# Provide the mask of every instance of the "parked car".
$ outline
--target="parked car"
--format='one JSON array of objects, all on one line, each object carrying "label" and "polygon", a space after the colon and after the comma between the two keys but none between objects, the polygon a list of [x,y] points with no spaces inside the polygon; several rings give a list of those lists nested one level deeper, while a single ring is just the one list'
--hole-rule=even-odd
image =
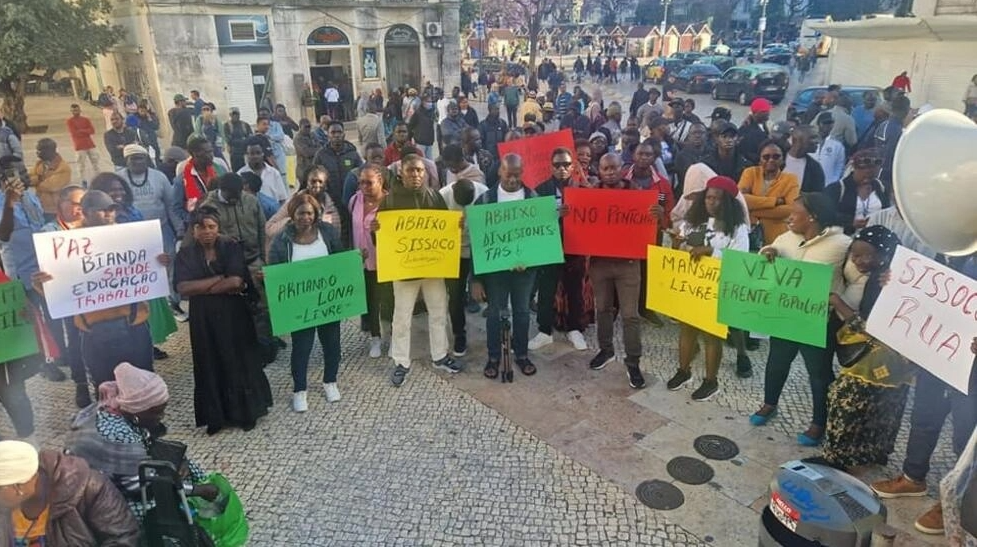
[{"label": "parked car", "polygon": [[[815,94],[826,90],[826,87],[820,86],[814,86],[805,88],[799,91],[788,106],[788,118],[795,112],[805,112],[813,101]],[[882,88],[875,86],[842,86],[841,92],[848,94],[851,99],[854,106],[862,104],[864,93],[868,91],[874,91],[877,95],[879,103],[883,100],[882,95]]]},{"label": "parked car", "polygon": [[695,63],[680,70],[676,73],[668,76],[667,80],[664,85],[665,91],[676,90],[682,90],[687,93],[710,92],[723,73],[715,66],[711,64]]},{"label": "parked car", "polygon": [[727,55],[710,55],[702,58],[694,64],[709,64],[713,65],[721,71],[723,72],[734,66],[735,66],[735,58]]},{"label": "parked car", "polygon": [[783,65],[788,65],[794,56],[794,51],[788,47],[781,45],[775,45],[764,49],[762,56],[762,62]]},{"label": "parked car", "polygon": [[775,104],[783,100],[785,96],[789,80],[789,74],[786,67],[772,64],[750,64],[731,68],[724,73],[712,90],[712,98],[717,100],[722,99],[736,99],[740,104],[747,105],[756,97],[763,97],[769,99]]},{"label": "parked car", "polygon": [[732,55],[736,57],[744,57],[749,55],[756,51],[757,47],[757,42],[746,39],[740,39],[732,42],[730,46],[732,50]]},{"label": "parked car", "polygon": [[692,64],[705,55],[701,52],[674,52],[668,59],[677,59],[683,61],[687,65]]},{"label": "parked car", "polygon": [[685,66],[684,62],[678,59],[672,59],[658,58],[649,62],[644,69],[644,77],[645,81],[652,81],[659,84],[664,82],[665,76],[679,70]]}]

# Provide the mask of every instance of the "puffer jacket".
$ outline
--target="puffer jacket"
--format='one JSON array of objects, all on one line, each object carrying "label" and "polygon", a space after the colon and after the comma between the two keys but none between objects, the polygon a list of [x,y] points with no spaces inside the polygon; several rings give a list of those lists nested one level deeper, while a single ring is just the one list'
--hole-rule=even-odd
[{"label": "puffer jacket", "polygon": [[[294,239],[296,232],[295,224],[291,221],[286,224],[284,228],[273,240],[270,247],[267,259],[267,264],[271,265],[291,262],[292,258]],[[331,225],[321,221],[318,224],[321,238],[327,246],[329,254],[334,254],[347,250],[338,236],[338,231]]]},{"label": "puffer jacket", "polygon": [[261,257],[265,248],[265,217],[256,197],[243,192],[235,204],[228,203],[221,198],[219,189],[209,192],[204,204],[215,207],[220,213],[220,233],[238,241],[242,246],[247,265]]},{"label": "puffer jacket", "polygon": [[[137,547],[140,537],[139,524],[119,491],[107,478],[89,467],[83,459],[53,451],[44,450],[39,453],[39,469],[49,478],[49,519],[46,531],[46,547]],[[0,512],[0,547],[12,547],[9,532],[12,528],[9,512]]]}]

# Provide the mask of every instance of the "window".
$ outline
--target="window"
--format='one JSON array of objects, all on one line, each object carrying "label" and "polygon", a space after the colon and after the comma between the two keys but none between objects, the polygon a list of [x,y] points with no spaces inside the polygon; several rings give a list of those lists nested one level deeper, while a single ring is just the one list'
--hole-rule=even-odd
[{"label": "window", "polygon": [[235,21],[229,23],[230,42],[252,42],[256,41],[255,29],[255,25],[253,21]]}]

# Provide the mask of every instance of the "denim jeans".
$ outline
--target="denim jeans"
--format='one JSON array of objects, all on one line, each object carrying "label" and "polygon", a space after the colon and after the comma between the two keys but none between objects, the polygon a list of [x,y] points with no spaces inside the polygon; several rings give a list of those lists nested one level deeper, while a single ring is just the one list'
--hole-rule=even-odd
[{"label": "denim jeans", "polygon": [[83,363],[93,384],[96,388],[104,382],[115,380],[114,369],[120,363],[127,362],[136,367],[153,372],[153,348],[148,322],[130,326],[127,319],[121,318],[92,324],[89,331],[80,331],[80,350]]},{"label": "denim jeans", "polygon": [[501,360],[501,316],[506,312],[509,301],[512,309],[512,348],[517,359],[527,358],[528,348],[530,317],[529,303],[536,275],[535,270],[526,270],[522,272],[513,271],[499,272],[486,275],[483,281],[489,304],[487,319],[487,339],[488,359],[497,361]]},{"label": "denim jeans", "polygon": [[291,334],[292,344],[290,364],[295,392],[306,391],[307,387],[307,374],[310,356],[312,352],[315,337],[319,338],[323,352],[324,368],[323,383],[332,383],[336,382],[341,357],[340,322],[334,322],[294,332]]},{"label": "denim jeans", "polygon": [[[809,378],[813,406],[812,413],[812,423],[822,428],[826,425],[827,415],[827,392],[834,378],[832,363],[834,345],[829,333],[829,340],[825,348],[810,345],[773,337],[771,337],[768,357],[765,372],[765,404],[777,405],[792,364],[798,353],[802,355]],[[828,333],[836,332],[829,328]]]},{"label": "denim jeans", "polygon": [[961,455],[975,427],[977,418],[977,395],[974,389],[976,382],[976,363],[970,382],[972,394],[966,395],[949,386],[932,374],[921,369],[917,376],[906,456],[903,466],[903,472],[910,478],[921,482],[925,480],[929,470],[930,459],[937,443],[947,415],[951,415],[953,429],[952,442],[955,454]]},{"label": "denim jeans", "polygon": [[627,362],[633,365],[638,364],[642,351],[640,320],[638,305],[641,279],[640,262],[636,260],[601,258],[593,258],[590,263],[589,276],[593,286],[596,314],[598,344],[601,350],[607,352],[615,352],[613,337],[613,330],[618,304],[622,323],[624,344]]}]

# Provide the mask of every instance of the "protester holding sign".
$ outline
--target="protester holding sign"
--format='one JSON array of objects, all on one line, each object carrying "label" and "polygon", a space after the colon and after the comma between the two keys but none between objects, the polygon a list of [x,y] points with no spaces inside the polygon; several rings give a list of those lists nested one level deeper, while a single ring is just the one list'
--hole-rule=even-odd
[{"label": "protester holding sign", "polygon": [[260,349],[250,309],[251,281],[241,243],[219,233],[219,210],[203,204],[192,215],[190,227],[192,237],[178,252],[175,267],[175,285],[179,293],[190,301],[189,314],[190,336],[193,362],[195,423],[197,427],[206,426],[210,436],[227,426],[237,426],[249,431],[255,427],[257,419],[265,415],[272,404],[271,391],[260,361]]},{"label": "protester holding sign", "polygon": [[0,317],[4,318],[0,326],[0,341],[3,346],[0,351],[0,402],[7,412],[18,438],[26,438],[34,432],[34,413],[25,386],[25,381],[36,372],[35,361],[30,355],[36,354],[38,349],[35,334],[34,312],[28,304],[22,284],[16,281],[11,282],[10,278],[0,269]]},{"label": "protester holding sign", "polygon": [[[82,361],[93,384],[97,386],[106,381],[111,381],[114,367],[121,362],[128,362],[139,368],[153,371],[153,349],[148,322],[150,314],[147,302],[143,301],[124,305],[99,309],[74,316],[75,327],[80,331],[79,343]],[[83,214],[82,228],[115,225],[115,213],[118,206],[108,194],[98,190],[89,190],[83,197],[81,203]],[[32,284],[39,293],[44,293],[44,285],[55,279],[50,273],[40,271],[32,276]],[[62,251],[69,257],[74,253],[84,253],[83,243],[72,240],[64,244],[68,247]],[[165,268],[171,259],[165,252],[154,258]],[[115,269],[144,268],[139,263],[126,266],[120,266]],[[90,257],[84,260],[95,260]]]},{"label": "protester holding sign", "polygon": [[[536,274],[535,270],[519,265],[512,269],[476,276],[473,285],[473,296],[477,301],[488,301],[487,326],[487,338],[488,360],[484,368],[484,376],[491,379],[497,378],[502,356],[501,331],[502,314],[506,314],[510,302],[513,318],[513,347],[516,364],[523,374],[531,376],[537,372],[536,366],[528,359],[528,337],[530,317],[529,305]],[[513,202],[535,198],[536,194],[522,182],[523,166],[521,157],[516,154],[508,153],[502,157],[499,173],[500,184],[483,194],[477,201],[478,205]]]},{"label": "protester holding sign", "polygon": [[[271,245],[268,258],[269,265],[307,260],[326,256],[345,250],[334,227],[321,221],[322,213],[319,202],[310,194],[298,193],[288,203],[288,212],[290,220]],[[324,356],[323,388],[328,402],[340,401],[340,394],[336,384],[341,355],[340,322],[335,321],[291,333],[292,345],[290,365],[293,378],[293,399],[292,404],[294,412],[305,412],[307,408],[307,370],[315,337],[319,338]]]},{"label": "protester holding sign", "polygon": [[766,140],[760,147],[760,166],[745,168],[739,182],[739,187],[746,200],[753,225],[759,224],[762,228],[762,244],[769,245],[780,235],[787,231],[787,219],[791,212],[791,205],[800,193],[800,186],[796,175],[784,170],[783,150],[776,141]]},{"label": "protester holding sign", "polygon": [[[562,293],[557,296],[565,303],[565,325],[567,339],[577,351],[589,349],[583,333],[588,325],[585,311],[584,286],[589,282],[586,278],[586,257],[579,255],[565,255],[564,263],[541,266],[538,270],[538,306],[536,316],[539,331],[529,342],[528,347],[532,350],[537,350],[552,344],[557,312],[556,299],[560,280],[562,285]],[[575,165],[571,149],[560,147],[553,150],[551,157],[552,176],[537,186],[536,191],[540,196],[554,196],[558,205],[562,204],[563,194],[568,187],[579,186],[571,177]]]},{"label": "protester holding sign", "polygon": [[[706,257],[722,258],[722,249],[749,250],[749,233],[746,216],[738,200],[739,191],[735,181],[727,177],[717,176],[707,181],[705,190],[695,195],[677,236],[681,250],[688,250],[693,261]],[[691,396],[694,401],[708,401],[718,392],[717,375],[722,355],[722,339],[681,322],[679,337],[679,369],[667,383],[668,390],[674,391],[692,382],[691,363],[696,354],[697,340],[700,334],[705,346],[705,378]],[[746,367],[751,372],[751,364],[737,361],[737,367],[741,377],[746,375]]]},{"label": "protester holding sign", "polygon": [[352,217],[353,247],[362,253],[367,302],[368,330],[371,336],[369,344],[369,358],[379,358],[382,354],[383,330],[389,343],[394,303],[391,283],[379,283],[377,272],[377,250],[370,226],[375,222],[378,208],[388,193],[384,180],[388,170],[368,162],[360,171],[358,175],[359,190],[352,196],[349,204]]},{"label": "protester holding sign", "polygon": [[[456,362],[448,353],[447,324],[447,294],[444,278],[425,278],[393,281],[394,307],[391,355],[396,364],[391,376],[391,383],[396,387],[403,385],[411,367],[411,332],[412,314],[418,294],[422,291],[428,313],[430,348],[433,365],[454,374],[462,371],[462,364]],[[429,210],[447,210],[447,205],[439,193],[425,186],[426,170],[421,157],[409,154],[401,160],[401,176],[380,207],[380,211]],[[373,230],[378,230],[381,222],[377,220],[373,222]]]},{"label": "protester holding sign", "polygon": [[[320,221],[331,225],[342,242],[349,242],[350,226],[350,220],[346,211],[342,211],[327,191],[328,186],[329,174],[326,168],[320,165],[314,165],[305,173],[305,178],[300,181],[296,194],[308,194],[317,200],[321,214]],[[265,224],[265,233],[269,245],[281,233],[291,218],[288,212],[288,202],[284,202],[278,210]]]},{"label": "protester holding sign", "polygon": [[[969,376],[969,388],[966,394],[950,385],[924,368],[918,371],[906,453],[902,466],[902,474],[894,478],[871,483],[870,487],[882,498],[914,497],[927,496],[927,476],[930,469],[930,459],[936,447],[949,414],[951,418],[953,451],[957,456],[963,453],[976,430],[977,418],[977,336],[971,340],[969,350],[974,357]],[[915,521],[916,530],[931,534],[941,534],[944,530],[944,518],[940,501]],[[977,253],[966,257],[957,265],[959,272],[973,279],[977,278]]]},{"label": "protester holding sign", "polygon": [[[851,240],[842,233],[842,227],[833,225],[837,220],[834,205],[824,194],[804,193],[794,200],[787,223],[788,231],[776,238],[773,243],[761,249],[760,254],[771,260],[780,257],[832,265],[834,269],[832,292],[840,291],[842,266]],[[751,423],[758,426],[765,425],[776,413],[778,403],[792,363],[798,354],[802,354],[808,372],[813,405],[812,422],[805,432],[798,434],[798,443],[805,446],[817,446],[823,437],[827,416],[827,391],[832,381],[833,333],[828,330],[825,348],[774,337],[770,337],[770,346],[766,367],[764,405],[749,418]],[[764,146],[764,154],[772,155],[773,151]]]},{"label": "protester holding sign", "polygon": [[[593,285],[597,318],[597,334],[600,351],[591,361],[589,365],[592,370],[600,370],[617,358],[613,341],[613,326],[618,309],[622,320],[623,338],[626,354],[625,363],[631,388],[640,389],[647,385],[639,367],[642,348],[640,329],[639,301],[641,277],[641,261],[631,258],[610,258],[593,256],[590,260],[589,275]],[[621,173],[622,161],[618,153],[607,153],[600,159],[600,188],[607,189],[638,190],[630,182],[623,179]],[[655,203],[647,212],[652,218],[649,222],[653,228],[656,223],[654,219],[661,218],[664,213],[663,208]]]},{"label": "protester holding sign", "polygon": [[864,324],[882,290],[881,278],[888,267],[899,241],[896,235],[880,225],[859,229],[850,247],[847,261],[843,269],[844,282],[842,291],[831,295],[830,301],[837,316],[844,323],[837,331],[837,352],[842,369],[840,375],[832,384],[828,393],[829,412],[826,438],[823,448],[823,459],[831,465],[842,468],[874,464],[885,464],[893,450],[895,439],[902,421],[909,385],[916,369],[909,361],[867,334]]}]

